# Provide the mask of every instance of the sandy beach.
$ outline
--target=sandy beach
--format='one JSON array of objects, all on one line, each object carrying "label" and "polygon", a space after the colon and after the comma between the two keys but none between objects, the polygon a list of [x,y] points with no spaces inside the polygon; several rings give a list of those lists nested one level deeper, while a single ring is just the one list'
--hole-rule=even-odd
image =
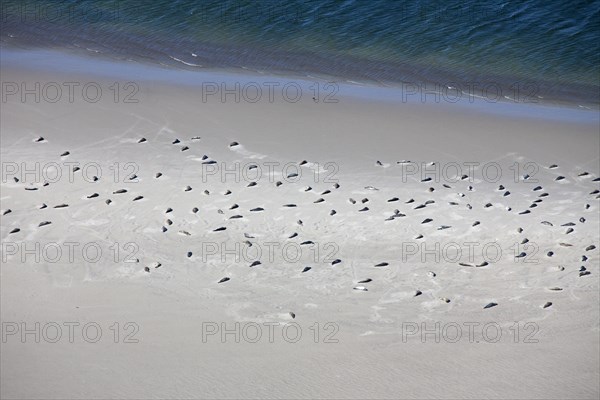
[{"label": "sandy beach", "polygon": [[[600,391],[599,245],[600,127],[596,111],[521,104],[403,99],[397,89],[362,87],[341,81],[334,92],[327,81],[207,72],[196,78],[161,67],[124,67],[119,74],[65,56],[64,69],[3,60],[0,124],[2,169],[1,196],[1,398],[93,398],[515,398],[530,399],[597,398]],[[278,83],[270,100],[265,82]],[[262,88],[262,97],[254,102],[253,89]],[[221,84],[232,90],[223,100]]]}]

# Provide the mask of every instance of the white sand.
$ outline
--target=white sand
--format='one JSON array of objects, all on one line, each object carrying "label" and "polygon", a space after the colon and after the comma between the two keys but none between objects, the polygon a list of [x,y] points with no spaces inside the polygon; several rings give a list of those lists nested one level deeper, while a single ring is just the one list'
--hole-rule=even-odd
[{"label": "white sand", "polygon": [[[106,91],[100,102],[22,102],[13,98],[1,105],[2,170],[8,165],[60,163],[64,176],[46,187],[32,175],[15,183],[10,173],[2,183],[1,210],[13,210],[2,218],[1,316],[5,338],[1,345],[1,398],[597,398],[599,394],[599,199],[589,192],[598,189],[600,136],[598,124],[486,114],[473,107],[374,101],[338,94],[339,104],[316,103],[306,96],[298,103],[201,102],[200,88],[139,81],[138,104],[113,103],[109,88],[114,79],[2,68],[2,82],[98,82]],[[496,183],[484,180],[481,168],[474,169],[467,180],[454,181],[454,168],[431,182],[422,182],[419,174],[403,179],[400,159],[446,166],[471,162],[496,162],[503,174]],[[285,261],[279,246],[272,261],[265,252],[258,267],[233,255],[202,257],[207,242],[231,250],[249,240],[266,251],[268,242],[302,248],[300,262]],[[273,179],[264,175],[253,188],[243,176],[202,177],[202,155],[229,167],[257,162],[266,174],[268,162],[278,162]],[[448,260],[453,251],[439,257],[407,254],[408,248],[477,242],[474,259]],[[202,338],[208,323],[246,326],[249,337],[258,323],[264,334],[257,343],[216,335]],[[71,181],[62,162],[99,163],[103,174],[97,182],[87,182],[79,170]],[[20,251],[54,242],[64,251],[55,264],[29,255],[23,263]],[[503,251],[498,261],[479,268],[458,265],[485,261],[480,250],[486,243],[496,243]],[[448,336],[436,343],[434,336],[406,335],[408,330],[423,323],[431,330],[438,322]],[[308,160],[297,183],[282,178],[282,166]],[[98,343],[87,343],[80,331],[85,323],[97,323],[103,334]],[[302,339],[291,344],[282,337],[283,327],[293,321],[302,329]],[[23,322],[30,330],[38,321],[43,338],[6,333]],[[91,242],[103,250],[98,262],[83,259],[80,247]],[[323,182],[329,161],[337,166],[336,181]],[[514,259],[529,239],[528,264]],[[333,266],[323,260],[333,248],[341,263]],[[63,337],[50,344],[55,332],[49,322],[61,325]],[[125,262],[129,241],[139,262]],[[78,242],[73,261],[66,255],[68,242]],[[68,322],[78,322],[72,344],[68,337]],[[298,245],[312,240],[319,249],[318,261],[308,245]],[[462,326],[462,336],[453,344],[454,324]],[[138,343],[124,343],[136,325]],[[273,343],[269,343],[267,323],[275,323]],[[544,192],[550,193],[536,208],[528,208]],[[386,221],[396,208],[407,216]],[[138,183],[124,182],[124,177],[136,172]],[[470,339],[467,323],[479,323]],[[114,322],[119,322],[119,339],[114,343]],[[494,344],[495,327],[501,327],[502,337]],[[436,201],[421,210],[414,207],[428,200]],[[522,181],[527,172],[539,182]],[[575,223],[572,233],[566,235],[568,221]],[[592,274],[579,277],[581,265]],[[122,248],[115,261],[114,243]],[[505,198],[500,183],[512,193]],[[514,163],[521,168],[515,181]],[[114,162],[122,174],[114,177]],[[25,190],[32,182],[39,190]],[[128,193],[112,194],[123,187]]]}]

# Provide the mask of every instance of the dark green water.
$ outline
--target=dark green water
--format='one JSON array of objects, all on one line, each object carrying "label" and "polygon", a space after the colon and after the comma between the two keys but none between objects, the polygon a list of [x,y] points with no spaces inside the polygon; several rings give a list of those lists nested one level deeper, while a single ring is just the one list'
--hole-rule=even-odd
[{"label": "dark green water", "polygon": [[243,68],[302,76],[318,75],[350,80],[394,85],[402,82],[437,83],[443,86],[478,87],[493,84],[501,88],[504,95],[521,100],[534,99],[598,106],[600,93],[600,1],[563,1],[541,0],[509,1],[433,1],[358,0],[196,1],[187,0],[169,1],[104,0],[96,1],[2,1],[1,46],[26,46],[80,49],[92,55],[165,64],[187,69],[202,68]]}]

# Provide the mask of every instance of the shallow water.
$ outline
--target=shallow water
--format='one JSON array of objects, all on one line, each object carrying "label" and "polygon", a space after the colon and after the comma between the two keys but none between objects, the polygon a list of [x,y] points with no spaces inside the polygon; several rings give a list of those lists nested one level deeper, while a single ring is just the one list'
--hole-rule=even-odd
[{"label": "shallow water", "polygon": [[413,84],[420,90],[443,91],[452,88],[520,102],[559,102],[596,107],[600,102],[600,1],[576,1],[568,2],[529,0],[523,2],[435,1],[410,2],[382,0],[312,1],[290,0],[253,1],[239,0],[213,1],[141,1],[137,0],[65,1],[25,1],[3,1],[1,45],[29,46],[79,49],[90,54],[162,64],[188,69],[211,68],[239,68],[300,76],[314,75],[354,81],[388,85]]}]

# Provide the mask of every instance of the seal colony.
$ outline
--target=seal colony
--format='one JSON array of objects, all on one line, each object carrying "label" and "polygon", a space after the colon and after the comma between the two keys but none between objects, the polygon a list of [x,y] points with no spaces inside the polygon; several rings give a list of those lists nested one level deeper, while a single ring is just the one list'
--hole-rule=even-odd
[{"label": "seal colony", "polygon": [[[361,197],[362,191],[343,181],[332,183],[302,182],[301,175],[309,176],[309,161],[303,160],[294,164],[300,172],[282,174],[285,183],[279,180],[261,183],[263,194],[287,191],[280,204],[266,203],[247,191],[259,182],[217,181],[213,188],[210,181],[201,183],[204,199],[192,194],[192,184],[197,187],[199,182],[179,182],[185,185],[183,192],[174,190],[168,200],[154,195],[152,190],[141,183],[152,175],[140,171],[130,176],[127,187],[98,191],[98,177],[84,186],[97,188],[91,195],[62,199],[69,202],[53,205],[54,209],[80,208],[83,212],[89,202],[98,201],[94,213],[103,213],[100,204],[130,212],[136,209],[124,206],[127,201],[151,203],[151,210],[162,210],[171,217],[164,221],[158,211],[147,212],[145,219],[153,220],[144,233],[158,243],[172,236],[170,226],[175,226],[174,232],[191,238],[186,242],[185,259],[197,265],[208,262],[206,258],[201,261],[192,254],[203,253],[194,240],[212,240],[212,235],[225,242],[237,242],[251,248],[254,238],[282,239],[269,233],[274,227],[291,228],[298,217],[314,226],[327,226],[329,231],[335,231],[343,219],[359,225],[368,222],[381,224],[382,228],[396,225],[426,246],[430,243],[441,242],[457,235],[474,242],[486,224],[481,218],[469,223],[468,216],[475,207],[495,214],[487,227],[493,231],[493,219],[511,220],[518,235],[511,238],[515,243],[499,243],[502,249],[508,250],[517,243],[519,248],[503,258],[515,262],[543,254],[537,262],[547,263],[559,251],[573,261],[568,265],[561,265],[554,281],[590,279],[597,269],[587,270],[589,256],[597,258],[592,238],[577,238],[577,228],[597,213],[599,195],[593,174],[562,171],[556,163],[545,167],[550,179],[563,185],[576,184],[584,193],[573,190],[572,202],[576,205],[571,221],[557,214],[550,220],[544,208],[552,208],[552,193],[563,188],[537,185],[529,190],[525,183],[530,177],[525,174],[519,182],[505,182],[494,188],[484,182],[479,185],[463,174],[454,184],[433,182],[431,177],[416,179],[415,190],[390,189],[383,190],[370,185],[362,185],[370,197]],[[31,204],[52,202],[45,194],[53,185],[15,180],[9,190],[43,189],[30,192],[33,197],[24,202],[11,202],[10,198],[3,200],[2,229],[13,240],[33,234],[37,228],[51,229],[52,218],[66,218],[37,207],[25,206],[31,199]],[[441,298],[445,304],[452,305],[451,296],[436,282],[440,279],[435,272],[429,271],[430,282],[414,282],[411,291],[421,298]],[[185,140],[180,137],[156,142],[143,136],[134,141],[143,148],[153,145],[168,147],[167,143],[183,145],[182,150],[207,152],[199,136]],[[415,263],[399,251],[395,259],[370,263],[354,260],[351,268],[401,271],[405,265]],[[301,246],[317,246],[325,241],[318,230],[305,228],[286,235],[285,240]],[[317,268],[326,275],[326,267],[347,268],[347,256],[341,252],[342,257],[316,259],[300,272],[308,277]],[[445,269],[492,270],[496,267],[479,255],[478,259],[445,261]],[[384,277],[359,280],[360,286],[353,286],[351,278],[347,283],[348,290],[376,293],[381,290]],[[285,268],[286,260],[268,260],[263,258],[248,261],[249,267],[261,272],[272,268]],[[526,190],[536,196],[524,211],[522,201],[507,202],[508,188],[514,192]],[[161,260],[162,269],[152,272],[157,268],[139,267],[151,279],[154,274],[168,272],[171,261],[166,258]],[[501,309],[510,299],[501,302],[486,302],[482,300],[482,309]],[[244,241],[234,232],[242,220],[247,221],[243,227],[254,235],[244,234]],[[545,298],[540,307],[560,306],[560,298]],[[237,140],[223,145],[233,151],[247,151]],[[218,284],[234,282],[236,273],[214,280]],[[167,174],[163,184],[178,172],[165,169],[154,178]],[[246,212],[263,216],[259,220],[237,210],[243,202]],[[52,135],[44,135],[44,141],[33,139],[34,143],[52,144]],[[77,150],[64,151],[59,157],[78,157]],[[470,228],[457,226],[456,219],[459,215]],[[320,203],[326,202],[336,209],[322,210]],[[295,209],[293,214],[281,214],[277,209]],[[406,161],[385,163],[392,169]],[[347,224],[343,231],[351,235],[353,224]],[[391,209],[389,203],[405,204],[403,207]],[[543,253],[538,254],[537,243],[544,243]],[[545,226],[544,230],[532,229],[534,225]],[[518,225],[524,222],[531,227],[524,229]],[[256,170],[259,166],[252,164],[247,169]],[[235,198],[236,202],[227,201],[228,196]],[[307,226],[299,220],[296,226]],[[546,288],[540,286],[541,293],[546,293]],[[375,168],[372,174],[377,175],[380,170]],[[553,244],[546,237],[556,238]],[[275,222],[265,225],[265,219]],[[554,170],[569,176],[557,175]],[[348,195],[362,198],[357,201]],[[180,211],[191,208],[191,213]],[[132,153],[138,150],[130,145]],[[209,158],[205,153],[202,160]],[[82,173],[78,168],[74,173]]]}]

